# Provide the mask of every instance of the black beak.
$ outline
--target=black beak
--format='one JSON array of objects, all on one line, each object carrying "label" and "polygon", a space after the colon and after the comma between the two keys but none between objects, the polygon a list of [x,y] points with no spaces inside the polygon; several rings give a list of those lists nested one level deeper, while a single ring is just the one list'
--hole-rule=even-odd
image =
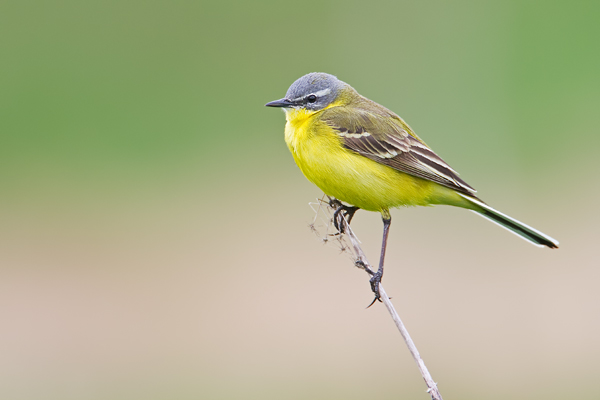
[{"label": "black beak", "polygon": [[265,104],[265,106],[272,107],[278,107],[285,108],[292,107],[293,103],[289,100],[284,98],[277,100],[269,102],[270,103]]}]

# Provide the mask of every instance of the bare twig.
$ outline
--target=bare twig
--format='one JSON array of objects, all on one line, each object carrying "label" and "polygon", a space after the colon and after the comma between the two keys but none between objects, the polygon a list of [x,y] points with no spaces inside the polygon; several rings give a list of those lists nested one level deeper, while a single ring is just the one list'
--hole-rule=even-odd
[{"label": "bare twig", "polygon": [[[379,289],[381,298],[403,338],[412,356],[417,364],[419,370],[428,388],[427,392],[433,400],[442,400],[442,397],[438,390],[437,385],[431,376],[410,336],[383,287],[380,282]],[[349,239],[355,255],[355,265],[365,270],[368,274],[373,275],[373,270],[364,253],[360,246],[360,242],[356,236],[344,216],[342,222],[345,234],[338,234],[336,237],[343,249],[348,249],[344,242],[345,236]],[[317,215],[311,227],[313,230],[322,206],[327,205],[330,212],[329,215],[333,209],[331,200],[328,202],[324,200],[319,201],[319,207],[316,211]]]}]

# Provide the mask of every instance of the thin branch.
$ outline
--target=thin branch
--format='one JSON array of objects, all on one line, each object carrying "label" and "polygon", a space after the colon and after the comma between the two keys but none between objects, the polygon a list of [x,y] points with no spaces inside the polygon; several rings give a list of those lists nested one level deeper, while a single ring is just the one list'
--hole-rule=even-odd
[{"label": "thin branch", "polygon": [[[381,298],[404,340],[413,358],[417,364],[419,370],[428,388],[428,392],[433,400],[442,400],[442,397],[438,390],[437,385],[431,376],[415,345],[403,323],[395,309],[383,287],[380,282],[379,289]],[[348,248],[343,245],[343,236],[347,236],[351,243],[355,256],[355,265],[365,270],[369,275],[373,275],[373,270],[364,253],[361,247],[358,239],[344,217],[341,221],[343,225],[345,234],[337,236],[342,245],[342,249]],[[322,200],[319,203],[319,209],[315,210],[318,214],[322,205],[328,205],[329,211],[333,210],[332,202]],[[314,229],[314,223],[310,227]],[[315,216],[315,221],[318,219]]]}]

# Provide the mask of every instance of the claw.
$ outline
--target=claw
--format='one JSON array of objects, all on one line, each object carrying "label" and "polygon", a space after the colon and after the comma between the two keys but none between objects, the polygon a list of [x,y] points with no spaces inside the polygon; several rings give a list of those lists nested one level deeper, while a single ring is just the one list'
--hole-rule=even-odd
[{"label": "claw", "polygon": [[381,281],[382,277],[382,271],[377,271],[371,278],[369,282],[370,282],[371,288],[375,296],[374,300],[371,303],[367,308],[371,307],[376,301],[382,302],[379,290],[379,285]]},{"label": "claw", "polygon": [[333,215],[333,223],[339,234],[345,233],[344,225],[342,219],[346,219],[348,225],[351,221],[355,213],[359,208],[352,206],[346,206],[342,204],[336,200],[330,201],[330,205],[337,207]]},{"label": "claw", "polygon": [[366,309],[370,308],[378,299],[381,303],[381,299],[377,297],[375,297],[371,303],[366,307]]}]

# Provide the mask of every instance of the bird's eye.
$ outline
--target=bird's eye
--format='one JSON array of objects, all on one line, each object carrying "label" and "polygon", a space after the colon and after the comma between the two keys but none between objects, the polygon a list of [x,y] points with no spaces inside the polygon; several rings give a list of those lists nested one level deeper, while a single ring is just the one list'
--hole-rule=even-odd
[{"label": "bird's eye", "polygon": [[312,103],[316,102],[317,98],[315,95],[311,95],[307,97],[308,102],[311,103]]}]

